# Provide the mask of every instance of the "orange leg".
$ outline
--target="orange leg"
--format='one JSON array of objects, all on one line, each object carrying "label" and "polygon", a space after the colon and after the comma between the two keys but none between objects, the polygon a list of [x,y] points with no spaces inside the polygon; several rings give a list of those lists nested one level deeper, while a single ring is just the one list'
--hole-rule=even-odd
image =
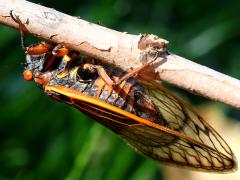
[{"label": "orange leg", "polygon": [[25,47],[25,53],[29,54],[30,55],[38,55],[43,54],[48,52],[52,47],[51,45],[44,42],[42,42],[42,43],[30,46],[29,47]]},{"label": "orange leg", "polygon": [[32,46],[29,47],[25,45],[25,42],[24,33],[29,31],[27,29],[25,25],[26,24],[30,23],[29,22],[29,20],[28,20],[24,23],[23,24],[19,17],[20,16],[13,15],[13,10],[11,10],[10,13],[10,15],[14,22],[15,21],[19,26],[19,28],[21,40],[21,45],[23,49],[24,49],[26,54],[32,55],[36,55],[43,54],[47,52],[48,52],[51,47],[52,46],[46,43],[42,43]]},{"label": "orange leg", "polygon": [[[13,20],[14,21],[19,25],[20,34],[21,38],[21,45],[24,50],[26,50],[27,45],[26,47],[25,44],[24,33],[28,31],[25,25],[24,24],[24,23],[22,23],[19,17],[20,16],[14,16],[13,14],[13,10],[10,11],[10,16]],[[29,22],[28,18],[27,21],[25,23],[26,24],[30,23]]]},{"label": "orange leg", "polygon": [[92,67],[96,69],[99,75],[104,81],[107,85],[112,86],[117,86],[123,82],[124,81],[133,76],[136,76],[138,73],[151,64],[157,59],[157,55],[154,59],[147,63],[143,65],[142,66],[132,70],[126,74],[118,80],[115,82],[112,80],[106,72],[105,70],[102,66],[98,65],[93,65]]},{"label": "orange leg", "polygon": [[153,63],[157,58],[157,55],[154,59],[143,65],[137,68],[132,70],[122,77],[116,82],[114,84],[115,86],[121,84],[122,81],[124,81],[133,76],[135,76],[141,71]]},{"label": "orange leg", "polygon": [[[10,13],[11,18],[17,23],[19,24],[19,29],[21,37],[21,45],[27,54],[32,55],[36,55],[43,54],[47,52],[52,49],[52,47],[52,46],[46,43],[45,42],[41,43],[28,47],[25,44],[24,32],[28,32],[28,31],[25,25],[29,23],[29,20],[26,21],[26,23],[22,23],[22,22],[19,17],[20,16],[13,15],[13,10],[11,10]],[[61,45],[57,45],[57,46],[53,48],[52,53],[54,55],[58,57],[63,57],[63,56],[68,54],[68,49],[64,47]]]},{"label": "orange leg", "polygon": [[59,44],[55,46],[52,51],[52,54],[58,57],[64,57],[64,56],[69,54],[69,50],[62,45],[60,44]]}]

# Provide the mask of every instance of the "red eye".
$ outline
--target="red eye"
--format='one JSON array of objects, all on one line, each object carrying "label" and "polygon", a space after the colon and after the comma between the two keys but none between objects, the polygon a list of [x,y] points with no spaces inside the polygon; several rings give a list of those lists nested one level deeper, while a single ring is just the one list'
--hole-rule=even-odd
[{"label": "red eye", "polygon": [[33,79],[33,75],[31,71],[30,70],[26,70],[23,72],[23,76],[26,81],[31,81]]}]

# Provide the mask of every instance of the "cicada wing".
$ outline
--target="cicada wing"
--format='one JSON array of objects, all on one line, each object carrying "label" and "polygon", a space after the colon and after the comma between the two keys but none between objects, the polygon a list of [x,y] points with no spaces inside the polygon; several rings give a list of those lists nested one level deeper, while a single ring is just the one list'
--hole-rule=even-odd
[{"label": "cicada wing", "polygon": [[69,104],[77,108],[92,117],[102,124],[108,127],[125,139],[128,143],[128,144],[141,153],[155,160],[178,166],[191,168],[195,170],[218,172],[226,172],[235,170],[236,165],[232,151],[221,137],[204,121],[193,111],[185,105],[173,95],[163,90],[159,87],[154,85],[143,85],[148,86],[148,90],[147,94],[152,100],[158,106],[163,118],[168,121],[169,127],[164,127],[160,124],[153,123],[145,119],[140,118],[114,106],[98,100],[74,90],[59,86],[46,88],[47,92],[58,94],[54,98]]},{"label": "cicada wing", "polygon": [[[178,97],[173,94],[168,90],[156,82],[153,81],[151,84],[147,83],[143,84],[148,90],[147,95],[154,103],[157,107],[162,116],[168,123],[168,128],[190,137],[198,142],[207,146],[216,152],[211,154],[210,151],[202,152],[198,148],[193,146],[191,151],[189,148],[187,153],[196,151],[197,148],[202,157],[201,159],[208,164],[211,164],[212,168],[217,170],[224,171],[226,165],[226,171],[231,169],[235,169],[237,165],[235,159],[234,155],[232,151],[228,145],[220,135],[205,121],[193,110],[187,105]],[[181,140],[179,144],[183,143],[185,148],[187,147],[185,143],[189,143]],[[180,147],[178,142],[174,146],[176,145]],[[188,156],[189,158],[192,156]]]},{"label": "cicada wing", "polygon": [[141,124],[137,122],[133,122],[129,117],[120,115],[116,112],[112,112],[108,109],[100,109],[89,104],[85,102],[76,102],[75,107],[85,112],[96,119],[97,121],[113,130],[115,133],[119,134],[122,138],[126,140],[129,145],[142,154],[151,158],[155,160],[164,162],[175,166],[184,167],[200,171],[225,172],[231,171],[235,168],[235,163],[233,159],[217,151],[216,150],[201,143],[197,143],[191,140],[191,138],[187,139],[185,138],[179,137],[177,131],[176,134],[163,131],[156,128]]}]

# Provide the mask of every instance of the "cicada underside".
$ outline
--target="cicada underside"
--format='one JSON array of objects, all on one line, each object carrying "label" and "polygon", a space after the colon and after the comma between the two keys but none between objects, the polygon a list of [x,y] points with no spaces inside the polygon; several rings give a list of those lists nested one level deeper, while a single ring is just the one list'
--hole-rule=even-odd
[{"label": "cicada underside", "polygon": [[[24,76],[25,80],[34,80],[44,91],[48,95],[54,99],[72,106],[92,117],[97,121],[107,127],[127,141],[129,145],[142,154],[155,160],[181,167],[186,167],[195,170],[213,172],[228,172],[233,171],[236,167],[236,162],[233,153],[227,144],[219,134],[194,111],[181,100],[156,82],[152,81],[147,83],[133,76],[147,65],[130,72],[126,72],[119,68],[107,64],[103,64],[99,61],[88,57],[81,56],[79,52],[74,51],[63,46],[44,43],[35,44],[25,48],[22,37],[22,42],[26,55],[26,62]],[[22,36],[24,30],[23,25],[18,17],[14,17],[11,12],[12,18],[18,23]]]}]

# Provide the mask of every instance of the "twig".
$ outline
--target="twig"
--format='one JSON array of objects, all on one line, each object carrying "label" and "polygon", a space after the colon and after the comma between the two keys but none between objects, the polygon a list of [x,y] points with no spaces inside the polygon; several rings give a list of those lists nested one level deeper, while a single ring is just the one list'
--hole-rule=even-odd
[{"label": "twig", "polygon": [[[16,28],[18,28],[18,24],[10,18],[9,13],[12,9],[15,15],[19,16],[22,22],[29,22],[26,26],[29,32],[34,35],[53,42],[65,44],[68,47],[81,52],[87,55],[116,65],[126,70],[130,67],[138,67],[145,63],[146,63],[145,55],[151,54],[153,45],[158,50],[164,52],[164,45],[168,41],[149,35],[133,35],[112,30],[83,20],[77,17],[74,17],[64,14],[53,9],[48,8],[22,0],[17,0],[13,1],[0,1],[0,23]],[[179,56],[170,53],[169,55],[160,56],[158,59],[159,61],[138,75],[146,80],[162,80],[187,90],[188,91],[214,100],[222,102],[237,108],[240,108],[240,81],[231,77],[224,75],[206,67],[199,65]],[[144,41],[145,44],[150,40],[150,46],[145,47],[141,46]]]}]

